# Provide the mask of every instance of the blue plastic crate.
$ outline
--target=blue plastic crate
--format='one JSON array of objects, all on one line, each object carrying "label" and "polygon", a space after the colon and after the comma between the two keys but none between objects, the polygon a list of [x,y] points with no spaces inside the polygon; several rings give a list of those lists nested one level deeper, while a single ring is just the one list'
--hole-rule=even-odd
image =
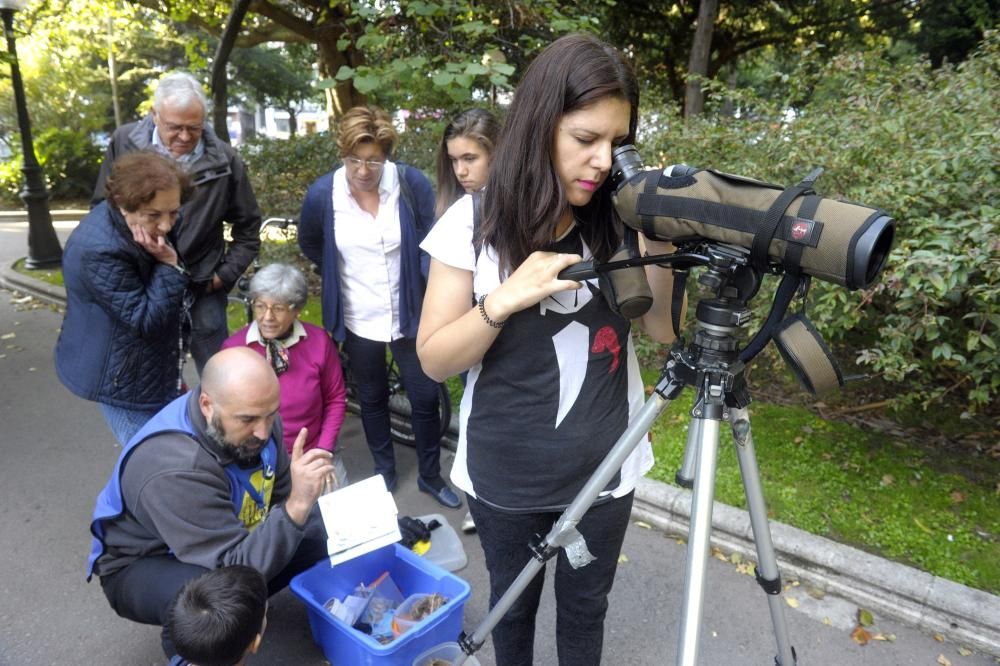
[{"label": "blue plastic crate", "polygon": [[[313,637],[333,666],[408,665],[422,653],[443,642],[456,640],[462,630],[464,606],[470,594],[468,583],[398,544],[394,544],[331,567],[326,559],[294,577],[290,584],[292,591],[306,604]],[[323,606],[331,598],[345,599],[360,583],[370,584],[386,570],[404,596],[419,593],[439,593],[449,600],[446,604],[390,643],[384,645],[332,616]]]}]

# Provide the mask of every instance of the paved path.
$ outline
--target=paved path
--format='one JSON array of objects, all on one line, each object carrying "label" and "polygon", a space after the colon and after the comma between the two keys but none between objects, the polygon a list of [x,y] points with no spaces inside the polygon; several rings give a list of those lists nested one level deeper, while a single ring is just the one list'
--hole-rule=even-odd
[{"label": "paved path", "polygon": [[[94,498],[116,459],[118,450],[95,405],[72,396],[55,378],[51,355],[62,316],[48,306],[0,289],[0,473],[0,666],[96,663],[111,665],[162,664],[157,629],[119,619],[109,608],[96,581],[88,585],[82,577],[89,540],[87,526]],[[629,527],[607,622],[604,664],[672,664],[676,650],[685,560],[684,546],[673,536],[634,524]],[[876,613],[874,630],[896,639],[859,646],[850,637],[857,605],[801,585],[788,588],[798,607],[785,609],[791,638],[802,665],[931,666],[947,662],[959,666],[997,665],[996,658],[977,652],[962,657],[959,644],[940,640]],[[774,641],[764,596],[752,578],[739,572],[733,564],[713,558],[709,563],[699,665],[773,664]],[[273,598],[264,648],[253,664],[323,665],[326,661],[311,639],[303,606],[287,590]],[[395,497],[402,514],[443,513],[456,529],[465,511],[444,509],[415,489],[416,465],[413,450],[399,446],[400,488]],[[465,627],[470,632],[484,616],[487,608],[486,575],[476,536],[462,536],[470,564],[459,573],[473,589],[465,614]],[[371,464],[357,417],[348,417],[342,437],[349,471],[358,479],[369,472]],[[554,646],[554,613],[550,583],[543,598],[536,640],[536,663],[543,666],[557,663]],[[0,265],[24,254],[24,225],[0,222]],[[485,666],[494,663],[490,642],[477,655]],[[450,468],[451,454],[444,455],[444,464]]]}]

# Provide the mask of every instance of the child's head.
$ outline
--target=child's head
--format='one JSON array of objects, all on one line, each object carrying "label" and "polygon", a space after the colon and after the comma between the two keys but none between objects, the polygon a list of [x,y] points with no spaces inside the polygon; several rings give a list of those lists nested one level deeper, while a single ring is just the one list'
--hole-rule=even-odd
[{"label": "child's head", "polygon": [[560,222],[573,217],[580,223],[582,236],[597,259],[608,259],[620,240],[621,225],[612,203],[612,184],[608,181],[614,147],[634,141],[638,117],[639,89],[631,66],[615,48],[588,34],[572,34],[556,40],[539,54],[525,71],[506,116],[491,167],[490,184],[483,197],[483,238],[497,250],[502,267],[513,270],[532,252],[550,243]]},{"label": "child's head", "polygon": [[499,132],[499,123],[493,114],[483,109],[473,108],[456,115],[446,127],[439,147],[437,171],[439,190],[436,213],[438,217],[463,194],[480,190],[485,186],[491,158]]},{"label": "child's head", "polygon": [[179,592],[168,613],[166,628],[178,654],[196,666],[233,666],[241,663],[248,654],[256,652],[264,632],[268,593],[266,581],[260,572],[248,566],[235,565],[209,571],[187,583]]}]

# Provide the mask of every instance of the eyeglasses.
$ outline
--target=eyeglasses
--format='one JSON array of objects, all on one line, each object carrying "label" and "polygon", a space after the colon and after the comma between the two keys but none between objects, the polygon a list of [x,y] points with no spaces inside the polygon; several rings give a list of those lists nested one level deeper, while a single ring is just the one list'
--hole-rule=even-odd
[{"label": "eyeglasses", "polygon": [[273,304],[269,305],[255,299],[252,304],[252,309],[255,315],[262,316],[266,314],[269,310],[276,317],[281,317],[289,313],[293,309],[291,306],[284,304]]},{"label": "eyeglasses", "polygon": [[360,168],[362,165],[366,166],[369,171],[377,172],[383,169],[385,162],[376,160],[363,160],[356,157],[350,156],[345,158],[344,157],[344,162],[350,167],[356,170]]},{"label": "eyeglasses", "polygon": [[172,134],[180,134],[185,132],[191,135],[200,135],[204,129],[204,125],[187,125],[168,123],[163,123],[162,126],[165,133]]}]

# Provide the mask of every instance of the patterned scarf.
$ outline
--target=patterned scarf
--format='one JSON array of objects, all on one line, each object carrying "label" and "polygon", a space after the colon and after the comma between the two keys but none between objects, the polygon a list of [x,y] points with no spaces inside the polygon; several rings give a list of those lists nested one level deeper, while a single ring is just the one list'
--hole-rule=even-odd
[{"label": "patterned scarf", "polygon": [[281,338],[263,340],[266,350],[266,358],[271,365],[275,373],[279,376],[289,369],[289,354],[282,341],[287,339],[291,333],[291,328],[287,334]]}]

